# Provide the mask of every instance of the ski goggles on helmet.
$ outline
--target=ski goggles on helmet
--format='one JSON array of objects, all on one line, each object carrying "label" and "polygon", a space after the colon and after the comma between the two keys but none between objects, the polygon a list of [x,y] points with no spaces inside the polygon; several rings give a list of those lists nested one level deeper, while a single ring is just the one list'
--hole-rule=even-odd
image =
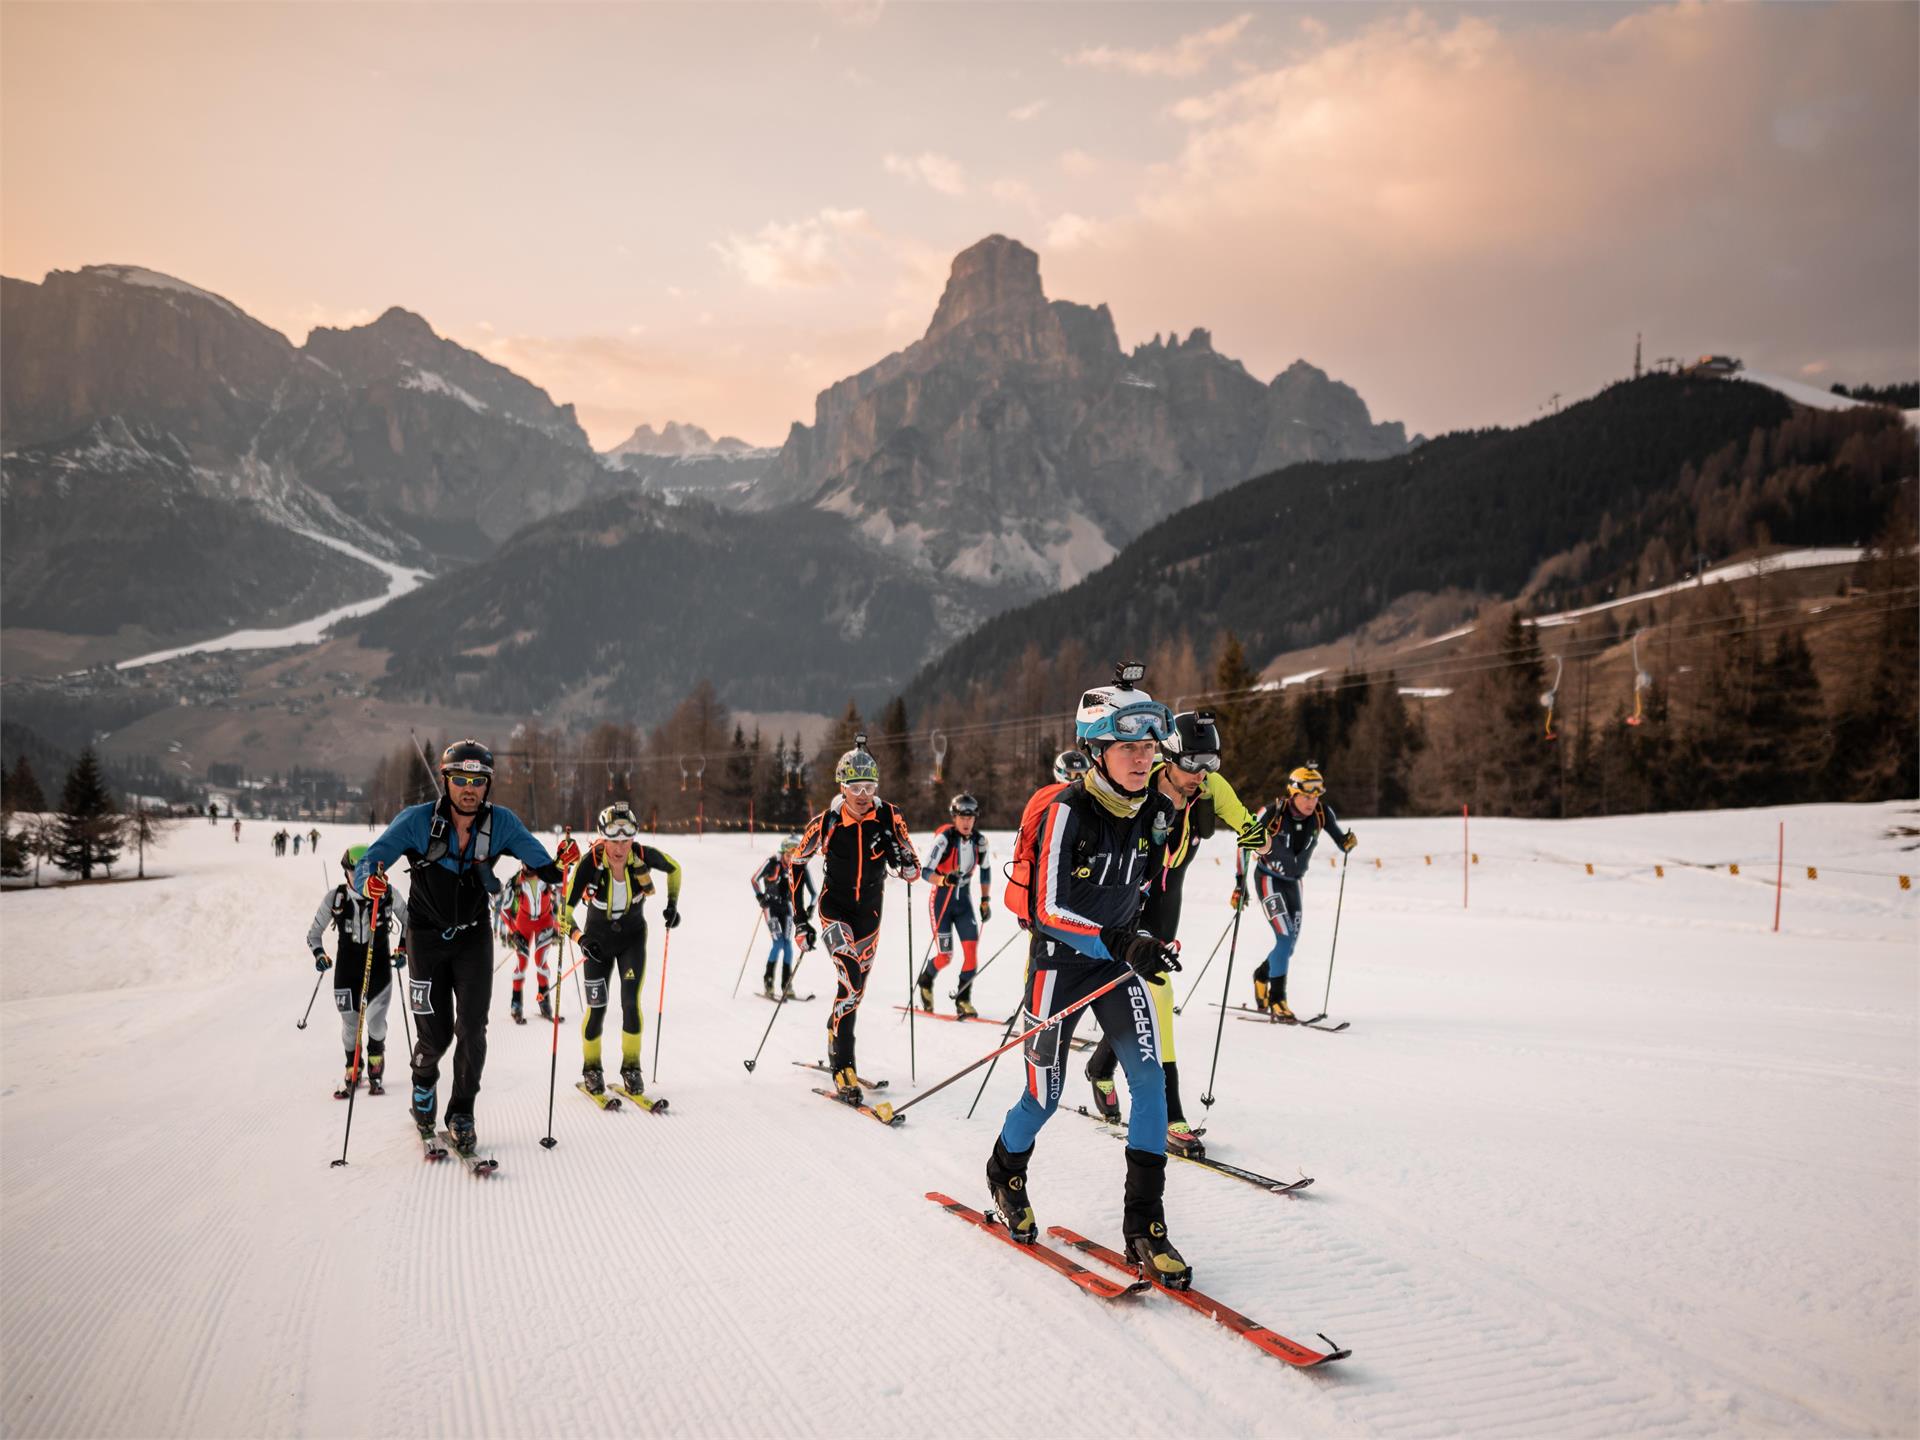
[{"label": "ski goggles on helmet", "polygon": [[950,813],[956,816],[977,816],[980,807],[977,799],[970,795],[964,795],[954,799],[950,805]]},{"label": "ski goggles on helmet", "polygon": [[628,804],[621,802],[607,807],[600,812],[597,823],[598,832],[604,839],[619,840],[636,838],[639,833],[637,820]]},{"label": "ski goggles on helmet", "polygon": [[1151,740],[1164,740],[1171,729],[1172,719],[1171,713],[1165,705],[1156,701],[1139,701],[1123,705],[1115,709],[1105,718],[1107,735],[1099,737],[1124,741]]},{"label": "ski goggles on helmet", "polygon": [[448,772],[445,777],[449,785],[456,788],[464,788],[476,786],[483,786],[489,783],[490,776],[482,774],[471,774],[455,772]]},{"label": "ski goggles on helmet", "polygon": [[840,787],[846,794],[863,798],[872,798],[878,795],[878,781],[864,780],[842,782]]},{"label": "ski goggles on helmet", "polygon": [[1183,753],[1172,755],[1171,761],[1176,767],[1189,773],[1217,773],[1221,767],[1221,757],[1215,752]]}]

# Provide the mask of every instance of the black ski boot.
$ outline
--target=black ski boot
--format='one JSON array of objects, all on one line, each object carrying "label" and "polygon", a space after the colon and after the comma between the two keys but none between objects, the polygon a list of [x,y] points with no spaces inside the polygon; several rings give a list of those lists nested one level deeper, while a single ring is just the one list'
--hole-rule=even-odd
[{"label": "black ski boot", "polygon": [[450,1139],[456,1151],[465,1156],[469,1155],[477,1148],[477,1138],[473,1118],[469,1115],[449,1113],[446,1118],[446,1128]]},{"label": "black ski boot", "polygon": [[998,1137],[986,1168],[987,1181],[994,1208],[1013,1241],[1031,1246],[1037,1240],[1038,1229],[1027,1191],[1026,1168],[1032,1154],[1032,1150],[1016,1155],[1007,1150],[1002,1139]]},{"label": "black ski boot", "polygon": [[383,1073],[384,1069],[384,1056],[378,1052],[369,1055],[367,1072],[369,1095],[384,1095]]},{"label": "black ski boot", "polygon": [[1163,1202],[1167,1156],[1127,1147],[1127,1167],[1123,1211],[1124,1251],[1140,1268],[1144,1277],[1170,1289],[1187,1290],[1192,1285],[1192,1269],[1167,1238]]},{"label": "black ski boot", "polygon": [[781,981],[782,999],[791,1001],[797,998],[791,982],[792,971],[790,966],[782,966]]},{"label": "black ski boot", "polygon": [[595,1065],[583,1066],[583,1082],[589,1092],[595,1095],[605,1095],[606,1089],[602,1067]]},{"label": "black ski boot", "polygon": [[437,1109],[437,1097],[435,1088],[423,1089],[416,1085],[413,1089],[409,1113],[422,1137],[429,1140],[435,1138],[435,1121]]},{"label": "black ski boot", "polygon": [[510,1013],[512,1020],[516,1023],[524,1023],[523,992],[518,986],[511,991],[510,1006]]},{"label": "black ski boot", "polygon": [[548,992],[542,991],[537,995],[537,1007],[541,1018],[551,1021],[555,1018],[553,1012],[550,998]]},{"label": "black ski boot", "polygon": [[778,993],[775,988],[774,967],[770,962],[763,975],[762,995],[769,999],[778,999]]},{"label": "black ski boot", "polygon": [[934,1009],[934,992],[935,972],[930,963],[923,967],[917,979],[916,986],[920,1006],[925,1012],[932,1013]]},{"label": "black ski boot", "polygon": [[642,1068],[638,1063],[631,1065],[623,1065],[620,1071],[621,1084],[628,1093],[637,1099],[644,1094],[644,1077]]},{"label": "black ski boot", "polygon": [[1103,1078],[1096,1075],[1092,1059],[1084,1071],[1091,1085],[1096,1113],[1101,1120],[1116,1124],[1122,1122],[1122,1113],[1117,1097],[1116,1086],[1111,1073]]}]

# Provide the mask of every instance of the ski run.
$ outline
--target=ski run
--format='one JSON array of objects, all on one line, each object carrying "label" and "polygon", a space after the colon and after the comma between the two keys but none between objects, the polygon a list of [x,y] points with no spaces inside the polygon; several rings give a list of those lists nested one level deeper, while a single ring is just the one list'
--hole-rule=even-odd
[{"label": "ski run", "polygon": [[[181,826],[146,861],[156,880],[0,896],[0,1429],[24,1436],[1471,1436],[1475,1437],[1920,1434],[1920,896],[1890,878],[1915,868],[1913,803],[1543,822],[1474,821],[1470,908],[1463,909],[1459,821],[1356,820],[1331,993],[1324,1001],[1338,870],[1315,865],[1290,980],[1294,1009],[1349,1026],[1335,1042],[1285,1025],[1224,1024],[1270,934],[1251,908],[1175,1025],[1184,1103],[1212,1158],[1255,1176],[1315,1180],[1288,1196],[1197,1164],[1168,1165],[1167,1229],[1193,1267],[1196,1302],[1131,1284],[1094,1246],[1118,1249],[1124,1153],[1112,1129],[1061,1113],[1041,1131],[1028,1178],[1042,1244],[1095,1283],[1067,1282],[923,1198],[986,1212],[985,1160],[1025,1077],[1018,1051],[1000,1057],[970,1120],[978,1071],[886,1127],[816,1098],[833,969],[819,951],[802,957],[796,984],[823,1003],[772,1009],[756,996],[767,941],[754,941],[737,1000],[742,945],[758,918],[745,881],[778,836],[644,836],[685,867],[660,1028],[661,926],[653,924],[643,993],[646,1090],[673,1100],[651,1120],[630,1097],[611,1117],[579,1099],[581,996],[566,994],[548,1135],[552,1024],[508,1022],[509,964],[496,973],[476,1151],[488,1178],[411,1125],[402,1007],[390,1012],[384,1095],[357,1090],[343,1167],[342,1044],[329,989],[298,1031],[315,973],[302,937],[343,847],[373,832],[323,824],[319,859],[271,856],[268,823]],[[858,1069],[892,1082],[866,1103],[899,1106],[996,1046],[1002,1030],[905,1015],[926,935],[925,889],[889,883],[880,950],[858,1022]],[[1187,882],[1181,999],[1228,918],[1231,836],[1204,847]],[[1002,1026],[1021,1003],[1018,949],[981,977],[972,999]],[[1772,933],[1776,825],[1789,842],[1780,933]],[[1091,1103],[1074,1054],[1061,1110]],[[617,1003],[604,1035],[611,1082],[620,1050]],[[1012,932],[997,904],[981,953]],[[774,1020],[757,1070],[742,1068]]]}]

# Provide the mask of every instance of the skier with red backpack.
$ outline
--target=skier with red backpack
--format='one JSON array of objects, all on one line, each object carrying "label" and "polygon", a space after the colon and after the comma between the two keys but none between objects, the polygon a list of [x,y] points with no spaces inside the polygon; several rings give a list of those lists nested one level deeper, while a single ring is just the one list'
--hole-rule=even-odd
[{"label": "skier with red backpack", "polygon": [[[1076,715],[1076,736],[1091,765],[1084,777],[1037,792],[1026,809],[1005,896],[1008,912],[1025,919],[1031,935],[1023,1028],[1031,1028],[1117,980],[1121,981],[1088,1005],[1118,1052],[1134,1100],[1127,1138],[1122,1228],[1126,1253],[1164,1286],[1189,1288],[1193,1272],[1168,1239],[1164,1213],[1167,1123],[1158,1018],[1148,984],[1178,966],[1176,948],[1139,927],[1146,887],[1158,878],[1177,815],[1171,802],[1150,785],[1153,766],[1173,721],[1169,709],[1136,686],[1144,667],[1126,663],[1116,668],[1116,684],[1085,691]],[[1007,1114],[986,1169],[995,1208],[1015,1243],[1031,1244],[1039,1233],[1026,1182],[1037,1134],[1059,1106],[1067,1051],[1080,1010],[1027,1041],[1024,1092]]]}]

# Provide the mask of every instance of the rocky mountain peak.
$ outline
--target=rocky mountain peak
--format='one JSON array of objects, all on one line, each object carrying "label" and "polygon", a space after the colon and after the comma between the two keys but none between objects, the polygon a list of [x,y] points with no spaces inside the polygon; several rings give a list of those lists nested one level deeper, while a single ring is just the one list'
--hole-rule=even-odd
[{"label": "rocky mountain peak", "polygon": [[995,233],[956,255],[949,280],[925,337],[929,341],[957,327],[996,312],[1022,313],[1045,304],[1037,253],[1013,239]]}]

